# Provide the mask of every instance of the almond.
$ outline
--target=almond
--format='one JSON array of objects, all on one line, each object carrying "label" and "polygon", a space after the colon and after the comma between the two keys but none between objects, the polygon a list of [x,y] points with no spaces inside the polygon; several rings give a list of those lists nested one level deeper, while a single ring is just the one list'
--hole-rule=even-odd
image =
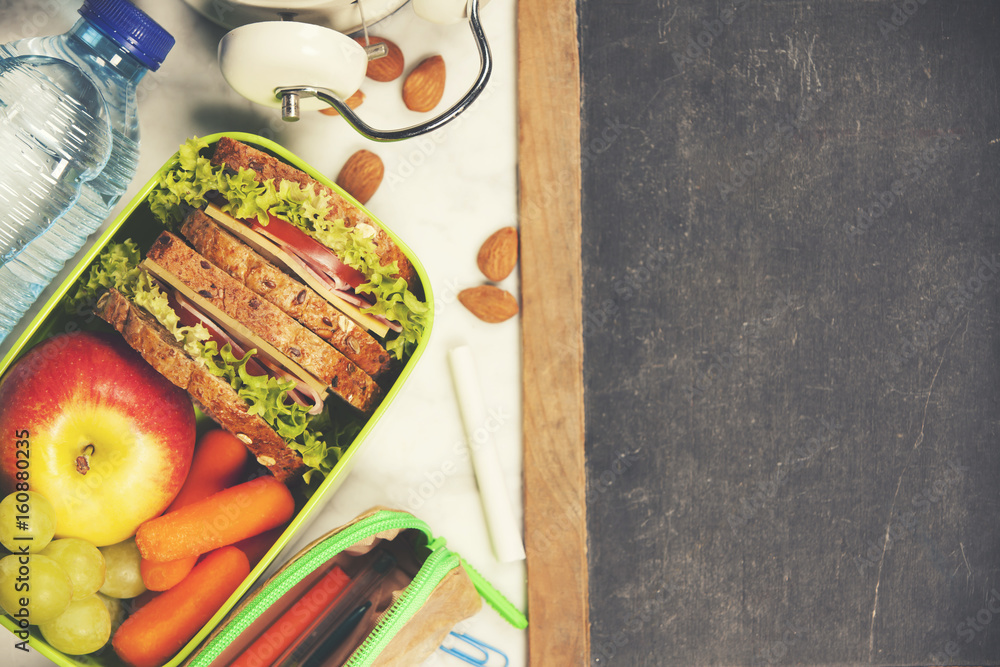
[{"label": "almond", "polygon": [[[395,80],[404,72],[404,59],[401,49],[392,41],[379,37],[369,36],[369,44],[386,43],[388,55],[368,61],[366,76],[374,81],[387,82]],[[354,38],[361,46],[365,46],[364,37]]]},{"label": "almond", "polygon": [[426,59],[410,72],[403,84],[403,101],[410,110],[421,112],[431,111],[441,100],[444,92],[446,75],[445,62],[439,54]]},{"label": "almond", "polygon": [[477,265],[486,278],[494,282],[502,281],[512,272],[517,262],[518,254],[518,236],[516,228],[508,226],[496,231],[484,242],[479,251],[477,258]]},{"label": "almond", "polygon": [[[355,109],[363,103],[365,96],[361,90],[359,90],[344,101],[349,108]],[[340,114],[336,108],[332,107],[327,107],[320,110],[321,113],[331,116],[339,116]]]},{"label": "almond", "polygon": [[463,290],[458,295],[458,299],[471,313],[484,322],[493,323],[502,322],[516,315],[519,311],[518,303],[513,295],[503,289],[490,285],[484,285]]},{"label": "almond", "polygon": [[362,204],[368,201],[378,188],[384,175],[384,166],[382,160],[375,154],[367,150],[362,149],[354,153],[343,166],[336,180],[337,184]]}]

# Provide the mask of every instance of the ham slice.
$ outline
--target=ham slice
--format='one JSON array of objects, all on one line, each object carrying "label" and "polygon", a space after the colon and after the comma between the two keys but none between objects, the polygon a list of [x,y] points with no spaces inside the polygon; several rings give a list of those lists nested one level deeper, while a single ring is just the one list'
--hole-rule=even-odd
[{"label": "ham slice", "polygon": [[[256,220],[240,220],[251,228],[276,244],[298,263],[297,269],[307,272],[316,279],[328,287],[343,300],[359,308],[370,307],[374,302],[374,297],[356,292],[356,288],[365,283],[367,279],[364,274],[342,263],[331,250],[290,223],[270,215],[268,225],[262,225]],[[391,330],[398,333],[402,331],[402,326],[380,315],[370,314],[373,318],[384,324]]]}]

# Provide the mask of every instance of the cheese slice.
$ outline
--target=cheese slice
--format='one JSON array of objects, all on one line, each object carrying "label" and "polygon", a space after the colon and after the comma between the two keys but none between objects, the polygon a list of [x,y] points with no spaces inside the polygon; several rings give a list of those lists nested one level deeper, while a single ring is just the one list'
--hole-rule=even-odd
[{"label": "cheese slice", "polygon": [[247,341],[250,347],[257,348],[259,353],[271,359],[312,389],[324,400],[330,387],[307,371],[278,349],[252,332],[249,328],[230,316],[186,285],[174,274],[147,257],[138,266],[182,295],[237,340]]},{"label": "cheese slice", "polygon": [[362,313],[360,308],[344,300],[309,273],[296,270],[295,262],[285,250],[275,243],[223,211],[214,204],[209,204],[205,209],[205,213],[216,221],[222,227],[247,244],[266,259],[285,270],[290,271],[299,279],[351,319],[380,338],[385,338],[389,330],[389,325],[369,315]]}]

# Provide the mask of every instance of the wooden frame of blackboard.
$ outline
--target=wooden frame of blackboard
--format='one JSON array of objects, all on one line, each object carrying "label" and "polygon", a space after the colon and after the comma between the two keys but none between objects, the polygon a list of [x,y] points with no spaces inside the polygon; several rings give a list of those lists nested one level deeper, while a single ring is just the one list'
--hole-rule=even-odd
[{"label": "wooden frame of blackboard", "polygon": [[580,83],[576,0],[521,0],[518,4],[519,207],[520,215],[523,356],[524,520],[528,584],[528,652],[530,665],[589,665],[589,622],[584,422],[582,321]]}]

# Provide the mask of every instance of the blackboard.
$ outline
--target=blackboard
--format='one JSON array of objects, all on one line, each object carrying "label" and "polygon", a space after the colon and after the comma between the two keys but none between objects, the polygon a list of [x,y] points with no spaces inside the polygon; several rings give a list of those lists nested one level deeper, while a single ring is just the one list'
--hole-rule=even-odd
[{"label": "blackboard", "polygon": [[764,1],[580,0],[583,340],[591,665],[1000,665],[1000,428],[1000,230],[1000,4],[986,0]]}]

